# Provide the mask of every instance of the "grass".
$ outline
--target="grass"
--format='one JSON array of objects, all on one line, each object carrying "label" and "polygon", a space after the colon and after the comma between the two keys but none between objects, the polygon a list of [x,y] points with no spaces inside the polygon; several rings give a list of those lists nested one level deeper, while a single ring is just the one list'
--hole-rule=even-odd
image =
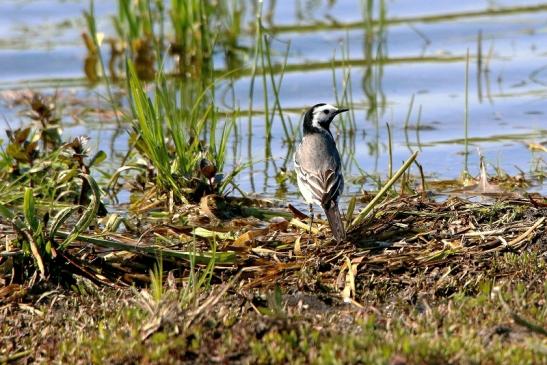
[{"label": "grass", "polygon": [[[86,67],[86,74],[92,83],[98,81],[99,77],[96,74],[97,61],[100,64],[102,79],[105,80],[108,98],[111,105],[114,110],[117,124],[119,125],[120,121],[118,117],[118,108],[117,103],[113,96],[112,88],[110,80],[107,76],[106,70],[101,49],[101,42],[100,42],[96,26],[96,22],[94,8],[94,1],[90,0],[89,12],[84,12],[84,16],[86,21],[89,34],[83,33],[86,44],[91,62],[89,66],[89,71]],[[89,77],[90,74],[94,76]]]},{"label": "grass", "polygon": [[[289,210],[264,200],[230,196],[230,189],[239,189],[233,179],[242,166],[226,172],[230,141],[237,136],[237,121],[248,114],[249,149],[256,116],[265,119],[265,153],[270,158],[271,133],[279,123],[288,152],[282,169],[272,160],[280,184],[292,179],[284,169],[301,127],[291,122],[289,112],[300,113],[300,108],[284,109],[280,98],[285,72],[332,68],[334,85],[340,67],[342,90],[334,89],[335,101],[348,107],[366,106],[376,126],[376,147],[380,149],[379,128],[386,101],[381,88],[384,64],[412,61],[385,56],[385,27],[392,23],[382,0],[377,19],[373,16],[374,1],[365,2],[365,58],[351,59],[348,45],[342,47],[342,59],[298,65],[287,65],[290,44],[281,52],[271,30],[264,26],[259,5],[253,21],[255,42],[249,49],[237,45],[243,22],[238,2],[223,3],[214,9],[208,2],[173,0],[168,8],[161,1],[120,1],[115,24],[118,39],[126,56],[121,77],[108,76],[103,63],[101,76],[116,115],[131,128],[130,150],[117,170],[110,173],[97,169],[107,157],[102,150],[92,155],[83,138],[64,141],[56,103],[37,97],[26,101],[31,115],[28,126],[9,132],[9,140],[0,155],[0,205],[0,363],[15,361],[77,363],[369,363],[541,363],[547,360],[546,326],[545,197],[505,195],[491,205],[453,198],[440,203],[429,199],[423,170],[413,153],[398,171],[393,173],[391,130],[388,123],[390,168],[385,185],[378,174],[379,192],[354,195],[344,215],[349,224],[348,241],[334,246],[325,222],[319,218],[312,230],[315,242],[305,242],[306,216],[293,207]],[[244,74],[250,76],[249,111],[240,112],[237,101],[219,108],[219,89]],[[366,66],[363,82],[368,105],[354,102],[351,73],[355,66]],[[88,49],[102,60],[92,5],[88,16]],[[121,190],[130,193],[130,203],[109,213],[103,204]],[[343,136],[355,135],[357,121],[353,113],[340,127]],[[227,69],[214,68],[213,55],[220,50],[227,52]],[[120,105],[113,98],[109,87],[124,87],[128,102]],[[463,61],[463,56],[420,58],[420,62]],[[418,179],[408,171],[415,162],[421,173],[421,191],[417,191]],[[414,101],[412,97],[403,130],[407,134]],[[355,162],[355,150],[347,146],[347,165]],[[263,95],[254,95],[254,82],[261,84]],[[476,182],[499,185],[500,177]],[[421,104],[415,126],[418,134],[421,115]]]},{"label": "grass", "polygon": [[[124,171],[144,171],[133,162],[140,157],[150,162],[154,170],[141,173],[143,179],[151,182],[160,200],[169,200],[170,207],[175,202],[196,202],[205,194],[226,192],[229,188],[238,189],[232,180],[243,167],[237,166],[221,180],[228,141],[232,136],[239,113],[234,101],[224,122],[220,122],[221,115],[216,105],[216,92],[220,83],[231,78],[238,70],[228,70],[222,75],[213,69],[212,54],[218,43],[229,50],[240,26],[236,22],[237,8],[234,4],[213,8],[210,4],[198,1],[173,1],[169,9],[169,29],[175,35],[170,47],[164,46],[165,36],[155,37],[154,29],[164,29],[165,21],[161,7],[153,6],[150,1],[138,1],[136,7],[130,7],[126,1],[120,1],[118,17],[114,20],[119,35],[127,45],[152,41],[156,44],[154,57],[161,60],[154,76],[142,75],[141,69],[151,70],[151,65],[141,64],[137,52],[131,48],[127,62],[127,89],[131,103],[131,114],[127,119],[135,120],[132,144],[139,153],[129,156],[127,164],[121,166],[110,185],[116,190],[119,178]],[[277,110],[284,129],[287,143],[292,144],[294,140],[293,131],[286,122],[278,99],[283,75],[276,81],[273,73],[265,69],[273,67],[270,51],[270,40],[262,32],[261,17],[257,16],[257,45],[255,49],[254,70],[260,63],[264,96],[264,114],[266,121],[266,136],[271,135],[272,121]],[[168,60],[158,52],[167,47],[178,61],[177,79],[170,77],[164,67]],[[270,85],[276,98],[270,108],[268,92]],[[145,187],[143,192],[145,200],[150,197]],[[266,146],[268,152],[271,142],[267,137]],[[252,105],[248,117],[253,118]],[[150,87],[154,95],[149,95]]]},{"label": "grass", "polygon": [[[374,261],[382,257],[395,263],[398,255],[372,255],[358,263],[355,297],[364,307],[343,303],[335,287],[337,274],[315,266],[315,262],[340,253],[330,249],[322,259],[308,252],[307,263],[289,277],[284,276],[277,289],[268,281],[252,289],[227,283],[199,289],[188,299],[188,290],[194,290],[218,276],[207,268],[194,279],[200,286],[169,280],[159,290],[160,274],[153,274],[150,302],[148,291],[102,289],[83,281],[79,284],[81,294],[51,292],[33,306],[0,307],[5,319],[0,331],[16,340],[3,349],[14,357],[20,356],[37,361],[86,362],[90,363],[111,362],[151,361],[161,363],[228,361],[251,363],[345,363],[349,362],[382,363],[398,360],[405,363],[540,363],[546,360],[544,329],[547,322],[547,313],[542,303],[547,296],[547,288],[543,280],[547,267],[537,244],[522,253],[500,252],[485,256],[473,255],[457,260],[445,260],[446,265],[431,264],[419,267],[411,263],[398,269],[388,264],[388,272]],[[509,207],[501,206],[495,211],[487,208],[477,213],[501,217]],[[24,322],[32,322],[33,326],[23,331],[12,332]],[[415,245],[415,256],[419,257],[425,253]],[[74,335],[67,338],[63,333],[68,330]],[[301,284],[287,284],[297,278]],[[25,349],[31,345],[33,349],[29,354]],[[44,330],[52,335],[43,337]],[[524,320],[516,322],[515,315]]]},{"label": "grass", "polygon": [[[154,216],[150,209],[129,218],[135,222],[133,230],[121,231],[113,226],[100,232],[96,226],[101,192],[89,173],[102,154],[87,160],[79,143],[51,143],[57,139],[30,131],[14,133],[3,173],[14,182],[11,200],[3,200],[1,221],[10,247],[1,252],[4,286],[0,289],[0,315],[4,319],[0,327],[1,337],[11,339],[2,347],[1,361],[24,359],[37,362],[197,362],[240,361],[249,363],[539,363],[545,360],[545,209],[529,201],[499,202],[490,206],[457,199],[438,204],[418,195],[392,196],[377,206],[384,192],[413,164],[415,153],[355,219],[349,242],[334,247],[325,235],[321,220],[315,228],[318,245],[300,242],[302,234],[292,213],[282,219],[283,213],[259,207],[264,202],[223,198],[202,203],[199,211],[189,204],[169,214],[164,208]],[[163,142],[163,133],[171,133],[157,123],[156,113],[168,115],[168,106],[161,106],[161,89],[152,102],[129,64],[136,121],[166,153],[167,164],[177,161]],[[50,185],[40,183],[47,176],[56,173],[72,176],[72,194],[44,190]],[[258,218],[262,225],[240,228],[242,216]],[[78,201],[87,180],[87,208],[71,202]],[[37,187],[23,189],[19,196],[20,180]],[[31,166],[40,166],[43,159],[51,162],[36,171]],[[363,220],[376,207],[373,219]],[[69,161],[60,158],[72,150]],[[20,176],[6,175],[15,168]],[[11,212],[21,208],[22,218]],[[352,219],[356,198],[347,220]]]},{"label": "grass", "polygon": [[[226,149],[237,116],[237,112],[226,119],[221,128],[218,114],[214,102],[213,84],[202,89],[199,84],[195,85],[176,81],[173,85],[168,83],[160,72],[155,80],[154,101],[150,99],[137,75],[134,65],[130,60],[128,64],[129,76],[129,90],[132,102],[132,109],[135,120],[134,131],[135,145],[141,156],[149,160],[156,170],[155,184],[161,193],[172,192],[176,200],[188,203],[188,188],[202,189],[210,193],[223,191],[235,174],[230,174],[225,181],[218,180],[216,172],[224,168]],[[197,183],[202,184],[197,188],[191,185]],[[183,100],[184,96],[188,97],[189,101]],[[178,94],[182,100],[177,102]],[[199,195],[192,199],[200,199]],[[166,120],[167,128],[163,125]],[[204,142],[201,138],[208,138]],[[210,170],[205,170],[208,165]]]},{"label": "grass", "polygon": [[[252,363],[317,363],[348,362],[383,363],[396,360],[408,363],[454,363],[483,362],[540,363],[546,359],[544,333],[547,315],[541,303],[545,300],[545,219],[543,210],[526,201],[485,205],[459,200],[437,203],[415,196],[390,197],[377,207],[373,218],[354,225],[349,242],[338,246],[330,245],[321,220],[317,225],[318,245],[302,243],[300,227],[282,218],[284,213],[260,208],[261,201],[221,199],[209,202],[200,211],[190,204],[170,214],[163,209],[154,216],[149,209],[132,217],[136,231],[113,229],[101,232],[95,225],[101,192],[94,180],[75,172],[92,170],[101,155],[91,159],[81,158],[81,146],[72,143],[55,146],[50,143],[36,143],[32,163],[11,157],[3,168],[18,169],[20,176],[11,178],[18,188],[20,179],[38,184],[22,191],[20,197],[4,202],[2,226],[11,247],[1,253],[4,285],[0,290],[1,337],[9,339],[0,353],[2,362],[18,359],[41,362],[187,362],[236,361]],[[71,195],[57,189],[44,195],[42,178],[57,171],[73,176]],[[138,83],[133,97],[149,104],[136,107],[136,115],[159,111]],[[79,204],[82,176],[89,186],[88,207],[78,214]],[[32,147],[31,130],[13,137],[12,143]],[[28,168],[45,159],[56,161],[39,174]],[[50,209],[52,218],[47,224],[43,212],[52,202],[43,197],[67,204]],[[262,222],[259,226],[236,227],[249,214]],[[413,161],[413,157],[393,177],[394,182]],[[360,222],[370,209],[365,208],[354,220]],[[23,211],[21,221],[14,221],[16,209]],[[151,133],[167,131],[151,125]],[[72,150],[69,161],[59,158]],[[382,192],[368,205],[374,207]],[[352,276],[343,268],[352,265]],[[222,232],[224,226],[238,233]]]},{"label": "grass", "polygon": [[469,122],[469,103],[468,99],[469,91],[469,50],[468,48],[466,57],[465,80],[465,86],[464,119],[464,162],[463,179],[467,179],[469,174],[468,169],[468,157],[469,153],[468,148],[468,138],[469,140],[468,132],[469,126],[468,128]]},{"label": "grass", "polygon": [[[61,137],[61,129],[56,116],[55,102],[37,94],[27,101],[32,112],[30,115],[31,123],[16,130],[8,130],[9,142],[3,153],[0,174],[4,183],[0,195],[0,215],[16,234],[6,248],[12,247],[19,248],[25,257],[13,263],[14,276],[25,276],[29,269],[27,259],[33,261],[42,280],[57,270],[55,262],[56,250],[63,250],[79,234],[88,228],[99,215],[104,215],[104,206],[101,200],[101,192],[93,177],[89,176],[89,170],[105,158],[104,152],[100,151],[90,158],[85,138],[77,138],[69,142],[62,142]],[[73,223],[71,232],[64,241],[58,243],[54,242],[56,232],[69,217],[79,216]]]}]

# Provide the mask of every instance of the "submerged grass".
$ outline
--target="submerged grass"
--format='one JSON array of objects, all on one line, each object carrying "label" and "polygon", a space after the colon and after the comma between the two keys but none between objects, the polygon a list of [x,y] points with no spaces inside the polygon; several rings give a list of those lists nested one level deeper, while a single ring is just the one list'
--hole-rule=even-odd
[{"label": "submerged grass", "polygon": [[469,174],[468,165],[468,158],[469,154],[468,147],[468,140],[469,118],[469,99],[468,101],[469,95],[469,50],[468,48],[466,57],[465,78],[465,91],[464,96],[465,94],[464,109],[464,163],[463,178],[466,180]]},{"label": "submerged grass", "polygon": [[[531,5],[524,5],[490,8],[483,10],[474,10],[426,15],[418,15],[403,17],[398,17],[386,18],[385,14],[375,19],[365,19],[364,21],[344,22],[321,22],[317,24],[293,24],[272,26],[270,30],[275,33],[294,32],[308,32],[341,29],[360,29],[368,23],[372,26],[392,26],[401,24],[424,23],[431,23],[442,22],[450,20],[455,20],[485,17],[504,16],[516,14],[540,12],[547,11],[547,4],[535,4]],[[374,1],[367,1],[368,4]]]}]

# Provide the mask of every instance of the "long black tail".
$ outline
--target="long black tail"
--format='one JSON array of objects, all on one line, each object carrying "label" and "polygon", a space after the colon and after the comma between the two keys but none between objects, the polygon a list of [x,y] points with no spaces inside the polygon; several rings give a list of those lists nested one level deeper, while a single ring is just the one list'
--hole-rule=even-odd
[{"label": "long black tail", "polygon": [[343,241],[346,237],[346,234],[344,226],[338,207],[337,202],[331,201],[329,205],[323,207],[329,223],[333,235],[336,241],[339,242]]}]

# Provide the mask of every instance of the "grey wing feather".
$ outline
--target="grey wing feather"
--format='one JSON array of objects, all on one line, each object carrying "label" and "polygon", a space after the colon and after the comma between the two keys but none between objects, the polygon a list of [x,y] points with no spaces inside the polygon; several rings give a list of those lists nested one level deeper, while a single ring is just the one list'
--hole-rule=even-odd
[{"label": "grey wing feather", "polygon": [[323,208],[329,207],[332,201],[336,202],[340,193],[343,189],[343,177],[340,171],[327,170],[324,175],[324,184],[325,192],[321,201],[321,204]]}]

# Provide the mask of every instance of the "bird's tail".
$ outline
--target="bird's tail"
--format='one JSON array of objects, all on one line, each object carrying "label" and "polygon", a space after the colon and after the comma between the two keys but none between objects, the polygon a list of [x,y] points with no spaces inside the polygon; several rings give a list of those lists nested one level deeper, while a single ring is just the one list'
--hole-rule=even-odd
[{"label": "bird's tail", "polygon": [[333,235],[336,241],[340,242],[346,238],[346,234],[343,222],[336,202],[332,201],[327,207],[324,207],[324,210],[331,229]]}]

